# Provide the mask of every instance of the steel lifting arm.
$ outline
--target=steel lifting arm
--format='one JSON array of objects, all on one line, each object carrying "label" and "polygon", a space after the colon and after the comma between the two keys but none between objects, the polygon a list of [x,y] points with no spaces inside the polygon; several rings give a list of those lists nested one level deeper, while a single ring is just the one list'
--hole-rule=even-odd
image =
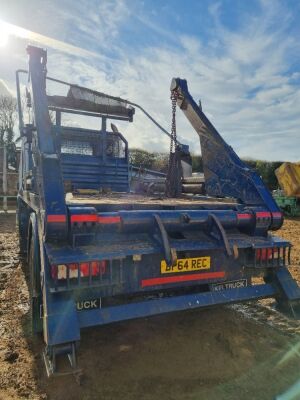
[{"label": "steel lifting arm", "polygon": [[270,193],[259,176],[242,161],[228,144],[224,140],[191,96],[188,90],[187,81],[179,78],[173,78],[170,90],[176,92],[177,104],[184,113],[191,124],[199,135],[202,156],[206,190],[208,195],[220,197],[232,197],[238,199],[244,204],[251,205],[263,206],[273,212],[279,211],[277,206]]},{"label": "steel lifting arm", "polygon": [[48,109],[48,104],[46,90],[46,70],[47,54],[45,50],[32,46],[28,46],[27,51],[29,55],[29,73],[31,85],[35,125],[33,129],[32,152],[34,157],[35,163],[36,188],[39,199],[41,215],[45,214],[45,229],[44,233],[48,238],[65,239],[67,236],[67,214],[64,196],[64,190],[61,172],[60,160],[57,153],[54,137],[51,128],[51,122]]}]

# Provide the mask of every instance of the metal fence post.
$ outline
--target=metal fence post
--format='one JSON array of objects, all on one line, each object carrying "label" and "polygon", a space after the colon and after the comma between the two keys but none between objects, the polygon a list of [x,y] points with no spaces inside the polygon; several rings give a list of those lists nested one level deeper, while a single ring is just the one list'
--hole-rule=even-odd
[{"label": "metal fence post", "polygon": [[8,211],[7,202],[7,160],[6,162],[7,158],[6,146],[4,146],[3,149],[3,208],[4,212],[6,212]]}]

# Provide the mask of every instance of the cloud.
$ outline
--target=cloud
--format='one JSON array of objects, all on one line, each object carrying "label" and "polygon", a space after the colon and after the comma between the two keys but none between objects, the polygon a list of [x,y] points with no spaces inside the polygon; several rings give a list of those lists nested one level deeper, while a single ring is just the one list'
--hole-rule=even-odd
[{"label": "cloud", "polygon": [[[297,33],[290,28],[297,17],[283,3],[264,1],[258,2],[258,12],[240,12],[238,25],[234,28],[223,22],[224,2],[212,3],[209,8],[210,18],[206,36],[193,33],[189,30],[171,30],[163,24],[156,13],[146,13],[141,3],[114,0],[107,2],[92,2],[89,8],[83,3],[66,0],[58,7],[55,1],[47,4],[47,12],[51,12],[58,21],[59,31],[55,32],[55,27],[47,26],[50,35],[66,39],[70,44],[78,46],[88,52],[101,54],[100,58],[69,52],[65,53],[63,48],[49,50],[48,63],[49,74],[59,78],[129,99],[142,105],[166,128],[170,129],[171,111],[169,85],[173,76],[187,79],[190,91],[196,101],[202,100],[203,109],[226,140],[243,157],[299,160],[300,97],[299,44]],[[155,150],[168,150],[169,140],[137,111],[134,124],[119,123],[131,146]],[[199,139],[186,119],[178,109],[178,133],[181,141],[188,143],[194,152],[200,152]]]},{"label": "cloud", "polygon": [[4,21],[0,20],[1,29],[5,32],[10,36],[14,36],[17,38],[26,39],[30,43],[38,44],[40,45],[49,47],[73,55],[75,54],[84,57],[91,57],[102,58],[101,55],[96,53],[71,44],[66,42],[61,41],[38,33]]},{"label": "cloud", "polygon": [[12,93],[6,84],[1,78],[0,81],[0,96],[11,96],[12,94]]},{"label": "cloud", "polygon": [[[130,15],[130,8],[128,3],[123,0],[98,1],[90,0],[88,8],[84,2],[75,2],[71,0],[65,0],[61,7],[57,7],[57,3],[53,2],[47,5],[49,14],[56,15],[64,26],[67,35],[73,43],[83,43],[83,47],[99,54],[104,51],[112,56],[115,47],[114,40],[117,39],[122,25],[126,22]],[[72,8],[72,14],[68,11]]]}]

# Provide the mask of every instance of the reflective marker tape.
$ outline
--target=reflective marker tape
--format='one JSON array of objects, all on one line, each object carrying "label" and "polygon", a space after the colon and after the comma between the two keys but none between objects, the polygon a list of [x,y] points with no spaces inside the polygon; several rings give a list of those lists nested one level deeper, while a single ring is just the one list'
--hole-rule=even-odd
[{"label": "reflective marker tape", "polygon": [[183,282],[199,280],[206,280],[210,279],[225,278],[225,274],[224,270],[219,272],[214,272],[202,273],[187,275],[182,275],[167,277],[162,277],[145,279],[141,281],[141,284],[142,288],[150,286],[163,285],[172,283]]},{"label": "reflective marker tape", "polygon": [[71,215],[71,222],[97,222],[98,218],[97,219],[97,215],[93,214],[80,214],[76,215]]},{"label": "reflective marker tape", "polygon": [[52,214],[54,215],[48,215],[47,218],[47,222],[50,223],[62,223],[66,222],[66,216],[61,214],[56,215]]},{"label": "reflective marker tape", "polygon": [[252,218],[252,214],[248,213],[244,213],[246,214],[237,214],[237,218],[240,219],[250,219]]},{"label": "reflective marker tape", "polygon": [[271,218],[271,213],[269,212],[256,212],[256,217],[259,218]]},{"label": "reflective marker tape", "polygon": [[98,222],[102,224],[109,224],[120,223],[121,221],[121,220],[120,216],[98,216]]}]

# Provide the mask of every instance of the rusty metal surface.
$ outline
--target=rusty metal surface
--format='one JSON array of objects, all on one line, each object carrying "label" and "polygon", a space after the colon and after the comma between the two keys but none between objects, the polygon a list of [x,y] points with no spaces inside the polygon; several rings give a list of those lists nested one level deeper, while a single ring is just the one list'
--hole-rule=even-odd
[{"label": "rusty metal surface", "polygon": [[128,112],[127,108],[115,105],[110,105],[100,104],[94,103],[90,101],[72,98],[67,97],[63,96],[47,96],[49,106],[71,109],[80,110],[84,110],[90,112],[113,115],[126,116],[127,118]]},{"label": "rusty metal surface", "polygon": [[47,96],[49,106],[78,110],[82,110],[86,111],[110,115],[115,115],[127,117],[135,111],[126,101],[119,98],[115,98],[111,96],[85,88],[77,86],[70,86],[67,96],[61,96],[57,95],[53,96]]},{"label": "rusty metal surface", "polygon": [[231,199],[216,199],[200,198],[189,196],[183,196],[176,198],[156,197],[152,196],[141,195],[130,193],[113,193],[93,195],[78,195],[70,193],[66,193],[66,200],[67,204],[104,204],[133,204],[131,203],[141,204],[164,205],[185,205],[210,204],[214,203],[217,204],[221,203],[232,204],[237,204]]}]

